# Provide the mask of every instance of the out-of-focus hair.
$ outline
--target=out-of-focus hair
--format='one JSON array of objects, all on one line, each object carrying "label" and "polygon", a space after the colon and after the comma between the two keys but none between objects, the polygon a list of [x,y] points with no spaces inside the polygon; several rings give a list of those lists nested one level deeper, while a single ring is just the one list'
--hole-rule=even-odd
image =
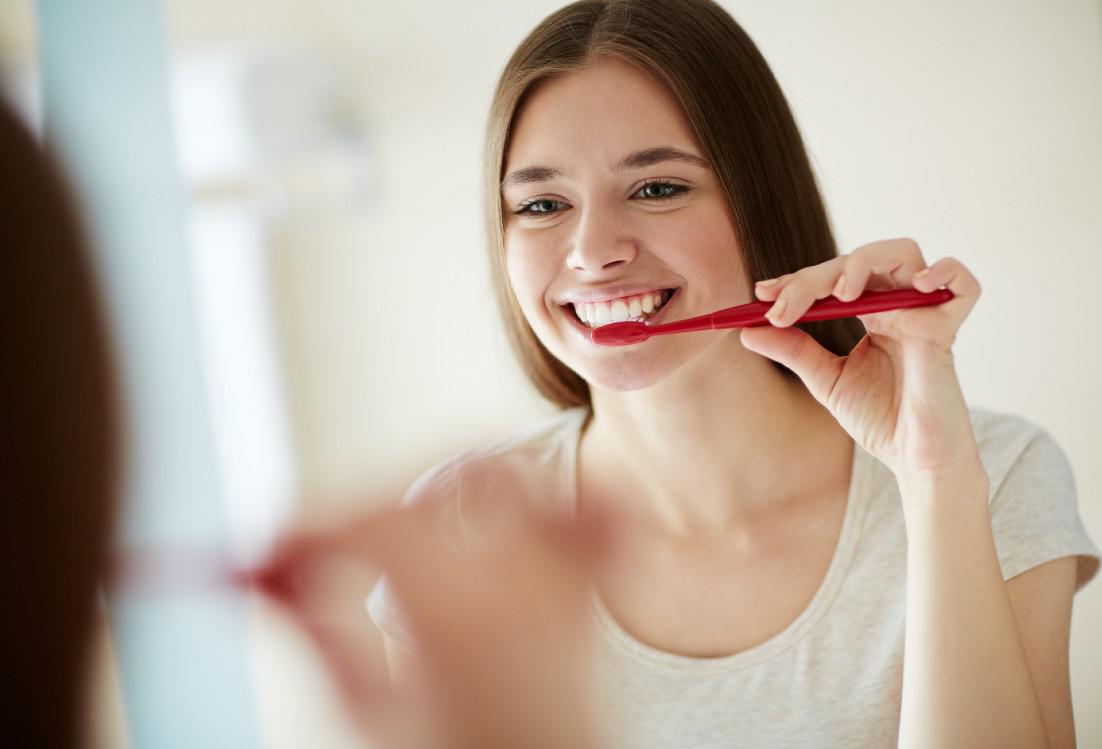
[{"label": "out-of-focus hair", "polygon": [[0,733],[6,746],[64,748],[80,746],[97,602],[97,584],[105,568],[116,508],[119,453],[116,399],[106,331],[94,287],[85,240],[58,169],[12,112],[0,101],[0,359],[0,598],[5,604],[0,622],[3,692],[0,696]]}]

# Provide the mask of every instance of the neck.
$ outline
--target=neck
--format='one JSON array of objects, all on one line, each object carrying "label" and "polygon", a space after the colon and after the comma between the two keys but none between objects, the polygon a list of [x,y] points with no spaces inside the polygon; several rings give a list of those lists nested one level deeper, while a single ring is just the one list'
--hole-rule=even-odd
[{"label": "neck", "polygon": [[786,501],[800,498],[848,480],[853,443],[827,410],[815,401],[797,378],[784,376],[771,362],[742,348],[734,330],[721,341],[653,387],[631,392],[593,391],[593,418],[582,438],[580,476],[583,493],[677,535],[714,534],[745,524]]}]

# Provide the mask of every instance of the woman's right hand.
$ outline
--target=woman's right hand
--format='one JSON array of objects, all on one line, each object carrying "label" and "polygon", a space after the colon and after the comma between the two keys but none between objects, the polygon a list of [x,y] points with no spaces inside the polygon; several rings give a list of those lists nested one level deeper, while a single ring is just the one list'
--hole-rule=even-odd
[{"label": "woman's right hand", "polygon": [[[419,508],[390,509],[292,529],[277,546],[271,560],[256,578],[262,590],[282,605],[316,645],[354,721],[375,746],[426,749],[483,749],[499,747],[593,747],[586,686],[589,630],[586,605],[594,564],[605,545],[605,524],[599,520],[565,521],[518,510],[476,547],[459,550],[442,538],[440,519]],[[362,606],[367,588],[381,569],[387,574],[389,586],[412,630],[417,658],[407,659],[414,669],[391,687],[377,660],[365,652],[363,635],[368,623]]]}]

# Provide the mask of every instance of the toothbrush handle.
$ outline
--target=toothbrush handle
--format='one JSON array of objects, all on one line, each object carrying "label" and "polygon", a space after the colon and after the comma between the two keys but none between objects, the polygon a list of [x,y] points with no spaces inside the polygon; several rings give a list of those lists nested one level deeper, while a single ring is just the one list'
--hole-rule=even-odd
[{"label": "toothbrush handle", "polygon": [[[832,297],[816,301],[797,322],[806,322],[853,317],[864,314],[900,309],[939,305],[954,298],[954,294],[947,289],[938,289],[928,293],[918,291],[914,289],[894,289],[885,291],[867,291],[852,301],[842,301]],[[752,327],[770,324],[764,315],[772,306],[772,302],[752,302],[712,313],[712,328]]]}]

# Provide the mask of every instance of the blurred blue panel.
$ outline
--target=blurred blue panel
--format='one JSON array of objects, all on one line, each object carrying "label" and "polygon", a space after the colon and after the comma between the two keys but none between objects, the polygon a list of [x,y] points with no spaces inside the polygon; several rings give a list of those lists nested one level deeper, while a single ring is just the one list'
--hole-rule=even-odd
[{"label": "blurred blue panel", "polygon": [[[223,549],[226,535],[219,480],[202,377],[185,239],[184,201],[178,177],[171,132],[161,8],[155,0],[37,0],[44,123],[48,138],[60,152],[81,196],[96,248],[99,272],[106,289],[126,397],[128,449],[121,550]],[[154,592],[124,587],[112,595],[111,608],[132,745],[137,749],[247,749],[258,745],[248,674],[243,604],[234,594],[164,589]]]}]

